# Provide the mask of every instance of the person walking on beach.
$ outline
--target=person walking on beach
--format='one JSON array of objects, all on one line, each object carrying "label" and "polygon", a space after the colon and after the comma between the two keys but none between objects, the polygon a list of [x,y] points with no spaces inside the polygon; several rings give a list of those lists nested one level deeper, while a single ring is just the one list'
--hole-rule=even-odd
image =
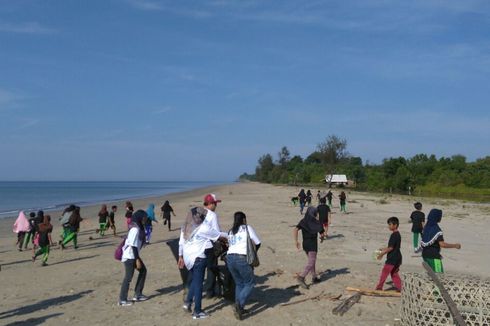
[{"label": "person walking on beach", "polygon": [[399,270],[402,263],[402,257],[400,249],[401,247],[401,236],[398,230],[399,225],[399,221],[397,217],[391,217],[387,220],[388,228],[392,233],[390,236],[388,243],[388,247],[381,249],[377,257],[378,260],[381,260],[384,255],[387,254],[387,258],[384,266],[381,272],[380,278],[375,290],[383,290],[383,286],[389,274],[393,282],[393,284],[397,291],[401,291],[402,287],[402,283],[399,274]]},{"label": "person walking on beach", "polygon": [[412,227],[411,229],[413,236],[413,244],[414,252],[416,252],[418,247],[419,247],[419,238],[421,235],[425,222],[425,214],[421,211],[422,209],[422,205],[419,201],[414,204],[415,211],[412,212],[410,218],[412,223]]},{"label": "person walking on beach", "polygon": [[128,230],[129,230],[132,219],[133,212],[134,210],[133,205],[130,201],[126,201],[125,204],[126,213],[125,214],[127,226]]},{"label": "person walking on beach", "polygon": [[61,249],[63,250],[69,242],[73,241],[74,249],[78,249],[77,235],[79,230],[81,221],[83,220],[80,214],[80,207],[76,206],[72,213],[69,219],[67,231],[67,235],[64,238],[61,244]]},{"label": "person walking on beach", "polygon": [[[207,260],[206,283],[205,281],[204,289],[206,293],[206,298],[213,298],[216,294],[215,290],[218,274],[217,268],[218,262],[218,258],[214,251],[214,240],[212,241],[207,241],[205,249],[205,253]],[[217,205],[222,201],[217,198],[215,194],[207,194],[204,198],[204,207],[207,211],[205,222],[210,228],[219,233],[221,232],[217,214],[216,213]]]},{"label": "person walking on beach", "polygon": [[312,196],[311,190],[309,189],[308,188],[306,195],[306,203],[308,207],[311,206]]},{"label": "person walking on beach", "polygon": [[148,206],[146,213],[147,213],[147,217],[145,226],[146,244],[150,244],[151,236],[153,228],[152,226],[152,222],[154,222],[158,223],[158,222],[155,217],[155,213],[154,211],[155,205],[151,202]]},{"label": "person walking on beach", "polygon": [[[228,235],[217,230],[213,224],[217,222],[208,217],[212,211],[210,205],[206,205],[209,206],[205,211],[200,207],[195,210],[202,210],[202,214],[195,214],[191,213],[187,215],[186,221],[181,229],[179,244],[179,252],[178,267],[182,269],[186,267],[191,275],[192,280],[186,297],[184,301],[183,309],[188,312],[192,312],[192,303],[194,306],[193,319],[202,319],[210,316],[202,310],[202,298],[204,274],[209,260],[206,251],[212,241],[217,241],[220,237],[224,238]],[[210,194],[205,197],[205,203],[217,202],[216,197]]]},{"label": "person walking on beach", "polygon": [[39,248],[39,235],[40,237],[39,230],[39,224],[43,223],[44,221],[44,212],[41,210],[39,210],[34,220],[34,228],[33,226],[35,233],[34,231],[33,246],[33,256],[35,253],[37,248]]},{"label": "person walking on beach", "polygon": [[328,194],[327,192],[326,197],[328,201],[328,205],[330,208],[331,210],[333,206],[332,205],[333,194],[329,188]]},{"label": "person walking on beach", "polygon": [[118,206],[114,205],[111,207],[111,211],[109,214],[109,225],[110,227],[113,231],[113,235],[116,236],[116,229],[115,218],[115,214],[117,211],[117,207]]},{"label": "person walking on beach", "polygon": [[347,213],[346,212],[346,195],[344,191],[343,190],[339,196],[341,212]]},{"label": "person walking on beach", "polygon": [[261,244],[260,240],[251,226],[247,224],[246,215],[242,212],[236,212],[234,215],[234,221],[232,229],[228,232],[228,240],[229,246],[226,258],[227,267],[231,274],[235,283],[235,301],[234,314],[237,319],[241,320],[244,313],[246,312],[244,308],[248,298],[255,284],[254,275],[254,269],[247,263],[247,237],[249,235],[258,250]]},{"label": "person walking on beach", "polygon": [[299,251],[301,248],[298,238],[298,233],[300,229],[302,232],[302,247],[308,258],[308,261],[303,272],[297,275],[297,279],[301,287],[307,289],[309,288],[305,281],[306,276],[311,273],[313,283],[319,283],[320,279],[317,277],[316,268],[316,261],[318,249],[318,233],[323,239],[324,235],[324,230],[322,225],[318,219],[318,210],[314,207],[309,207],[304,217],[293,230],[293,235],[296,247]]},{"label": "person walking on beach", "polygon": [[16,245],[18,246],[18,250],[22,252],[22,248],[26,234],[30,232],[31,226],[29,222],[29,221],[25,215],[24,211],[20,211],[18,217],[14,223],[13,228],[13,232],[17,234],[17,241]]},{"label": "person walking on beach", "polygon": [[300,213],[302,216],[304,208],[306,204],[306,197],[307,197],[305,192],[304,189],[301,189],[298,195],[298,197],[300,205]]},{"label": "person walking on beach", "polygon": [[316,193],[317,204],[320,204],[320,199],[322,198],[320,190],[318,190],[317,195]]},{"label": "person walking on beach", "polygon": [[163,205],[162,204],[161,211],[162,217],[164,221],[163,223],[164,225],[168,224],[168,230],[171,231],[171,214],[173,214],[174,218],[176,215],[171,205],[170,205],[168,200],[167,199]]},{"label": "person walking on beach", "polygon": [[438,209],[432,209],[428,215],[427,222],[423,229],[421,242],[417,252],[421,250],[423,259],[432,269],[435,273],[443,273],[444,271],[442,261],[442,257],[440,253],[441,248],[452,248],[461,249],[461,244],[457,243],[454,244],[446,243],[444,239],[443,232],[439,225],[442,218],[442,210]]},{"label": "person walking on beach", "polygon": [[76,208],[76,206],[72,204],[67,207],[63,210],[61,218],[59,219],[61,226],[62,224],[61,241],[59,241],[60,246],[66,237],[70,232],[70,226],[69,221],[71,216],[73,212]]},{"label": "person walking on beach", "polygon": [[106,204],[103,204],[98,214],[99,220],[99,227],[100,228],[96,229],[96,233],[98,233],[102,236],[104,236],[106,231],[108,227],[108,219],[109,215]]},{"label": "person walking on beach", "polygon": [[144,301],[148,299],[143,293],[147,272],[146,266],[144,264],[140,254],[141,249],[145,241],[145,230],[144,226],[147,219],[147,213],[142,210],[138,210],[133,214],[131,224],[130,222],[128,234],[123,247],[123,251],[121,261],[123,263],[125,270],[125,275],[121,286],[118,305],[121,306],[128,306],[132,305],[132,302],[128,300],[128,295],[129,289],[135,270],[139,272],[135,287],[135,295],[132,301],[137,302]]},{"label": "person walking on beach", "polygon": [[319,218],[320,223],[321,223],[325,232],[324,234],[324,238],[328,238],[328,229],[331,222],[330,209],[328,205],[326,205],[326,200],[325,196],[320,198],[320,203],[317,207]]},{"label": "person walking on beach", "polygon": [[53,244],[51,236],[52,231],[54,227],[50,224],[51,219],[50,215],[45,215],[43,222],[38,225],[38,231],[39,237],[38,241],[39,245],[39,248],[32,257],[32,261],[34,262],[38,256],[43,255],[42,260],[42,266],[47,266],[47,262],[49,255],[50,250],[50,246]]}]

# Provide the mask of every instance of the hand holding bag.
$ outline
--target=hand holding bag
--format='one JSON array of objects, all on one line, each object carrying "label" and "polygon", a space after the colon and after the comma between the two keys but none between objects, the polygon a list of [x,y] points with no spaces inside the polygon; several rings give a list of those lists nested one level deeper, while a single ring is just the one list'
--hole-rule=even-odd
[{"label": "hand holding bag", "polygon": [[247,225],[245,225],[247,233],[247,262],[250,266],[255,267],[259,267],[260,263],[257,253],[256,247],[253,241],[250,237],[250,236]]}]

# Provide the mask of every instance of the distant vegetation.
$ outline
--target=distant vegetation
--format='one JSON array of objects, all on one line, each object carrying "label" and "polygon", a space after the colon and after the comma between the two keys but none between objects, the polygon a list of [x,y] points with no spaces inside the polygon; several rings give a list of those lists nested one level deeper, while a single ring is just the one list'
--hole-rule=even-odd
[{"label": "distant vegetation", "polygon": [[254,174],[242,174],[241,179],[277,184],[322,184],[326,174],[346,174],[350,180],[354,181],[357,189],[362,190],[388,192],[408,193],[409,187],[412,193],[417,195],[428,194],[460,197],[467,196],[478,196],[490,198],[490,155],[469,163],[464,156],[460,155],[438,158],[434,155],[418,154],[410,158],[401,157],[384,159],[380,165],[363,163],[362,158],[350,155],[347,151],[347,141],[332,134],[323,142],[318,145],[315,151],[304,159],[298,155],[292,156],[287,147],[282,147],[275,160],[271,154],[266,154],[260,157]]}]

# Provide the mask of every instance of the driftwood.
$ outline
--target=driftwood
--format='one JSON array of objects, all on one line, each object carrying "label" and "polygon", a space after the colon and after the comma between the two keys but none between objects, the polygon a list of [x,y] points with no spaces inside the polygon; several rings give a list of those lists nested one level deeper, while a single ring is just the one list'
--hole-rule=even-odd
[{"label": "driftwood", "polygon": [[352,291],[357,292],[363,295],[369,296],[384,297],[401,297],[401,293],[397,291],[386,291],[376,290],[357,288],[351,287],[347,287],[346,290],[348,291]]},{"label": "driftwood", "polygon": [[281,303],[280,306],[287,306],[296,304],[312,300],[328,299],[332,301],[339,300],[342,295],[341,294],[339,295],[334,296],[330,294],[324,294],[324,291],[322,291],[319,295],[311,297],[305,298],[291,302],[285,303]]},{"label": "driftwood", "polygon": [[444,299],[449,310],[454,320],[456,326],[462,326],[467,325],[463,318],[456,305],[445,288],[442,283],[429,265],[424,261],[422,264],[426,270],[429,276],[439,289],[441,294]]},{"label": "driftwood", "polygon": [[336,315],[338,314],[341,316],[351,308],[354,304],[359,302],[361,295],[360,293],[355,293],[355,294],[344,300],[336,307],[332,310],[332,313]]}]

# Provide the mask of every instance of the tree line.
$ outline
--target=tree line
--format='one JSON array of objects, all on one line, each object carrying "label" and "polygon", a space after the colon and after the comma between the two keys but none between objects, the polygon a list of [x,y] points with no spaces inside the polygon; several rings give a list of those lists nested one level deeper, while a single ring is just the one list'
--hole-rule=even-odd
[{"label": "tree line", "polygon": [[265,154],[260,157],[254,174],[243,173],[239,178],[260,182],[278,184],[323,184],[326,174],[346,174],[349,179],[355,182],[356,188],[362,190],[406,193],[410,190],[413,194],[434,193],[490,195],[490,155],[472,162],[467,162],[466,156],[460,155],[438,158],[434,155],[418,154],[408,158],[403,157],[385,158],[381,164],[364,163],[361,157],[351,155],[347,150],[347,141],[335,135],[330,135],[322,142],[317,145],[316,150],[304,158],[298,155],[292,155],[286,146],[282,147],[275,158],[270,154]]}]

